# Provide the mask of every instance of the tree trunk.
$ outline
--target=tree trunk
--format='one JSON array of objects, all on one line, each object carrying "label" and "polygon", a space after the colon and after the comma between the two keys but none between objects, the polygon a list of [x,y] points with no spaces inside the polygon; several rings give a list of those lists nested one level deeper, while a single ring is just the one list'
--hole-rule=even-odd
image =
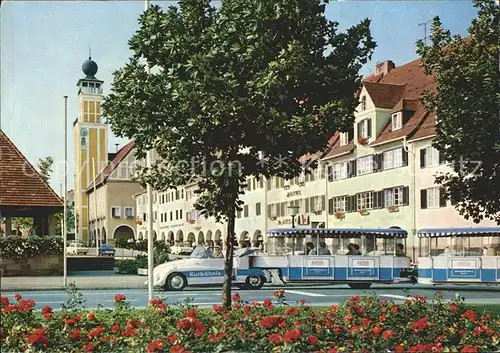
[{"label": "tree trunk", "polygon": [[233,261],[233,242],[235,223],[235,216],[233,213],[228,219],[227,228],[227,232],[225,242],[225,257],[224,276],[224,280],[222,294],[222,304],[225,310],[227,311],[231,310],[232,299],[231,292],[232,283]]}]

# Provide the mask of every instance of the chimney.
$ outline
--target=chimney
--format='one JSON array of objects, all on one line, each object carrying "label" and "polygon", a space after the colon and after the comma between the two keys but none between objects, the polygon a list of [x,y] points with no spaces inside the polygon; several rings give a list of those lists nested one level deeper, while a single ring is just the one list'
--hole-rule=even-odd
[{"label": "chimney", "polygon": [[394,62],[390,60],[385,60],[387,61],[376,63],[375,68],[375,75],[384,74],[382,75],[387,75],[391,70],[395,68],[395,66]]},{"label": "chimney", "polygon": [[115,143],[115,152],[118,152],[119,148],[119,144],[117,143]]}]

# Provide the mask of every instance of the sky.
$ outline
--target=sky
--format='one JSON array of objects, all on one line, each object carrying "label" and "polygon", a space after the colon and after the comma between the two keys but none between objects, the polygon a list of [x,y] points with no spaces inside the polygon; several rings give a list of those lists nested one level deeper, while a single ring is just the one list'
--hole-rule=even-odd
[{"label": "sky", "polygon": [[[64,181],[64,96],[68,95],[68,189],[73,189],[73,155],[72,122],[77,118],[77,80],[84,77],[80,65],[87,59],[90,47],[92,51],[92,58],[100,66],[96,77],[104,81],[104,95],[108,94],[113,71],[125,65],[131,54],[127,42],[138,28],[138,17],[144,10],[144,1],[42,1],[8,1],[1,5],[1,67],[1,128],[34,166],[39,158],[54,157],[55,163],[50,185],[59,193],[61,185]],[[372,34],[377,44],[372,60],[363,68],[362,72],[365,76],[373,72],[376,61],[392,60],[398,66],[417,58],[415,42],[424,36],[424,26],[418,25],[439,16],[445,28],[456,34],[465,35],[472,19],[478,13],[469,0],[442,1],[344,1],[327,4],[326,17],[338,21],[341,29],[347,28],[366,18],[370,18]],[[117,142],[121,148],[128,140],[114,137],[110,130],[108,150],[113,153]],[[165,8],[174,2],[169,1],[151,1]]]}]

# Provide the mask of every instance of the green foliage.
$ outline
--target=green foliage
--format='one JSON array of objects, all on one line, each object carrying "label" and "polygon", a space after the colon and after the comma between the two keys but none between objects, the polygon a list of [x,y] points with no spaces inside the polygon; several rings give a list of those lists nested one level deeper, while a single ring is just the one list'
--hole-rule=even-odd
[{"label": "green foliage", "polygon": [[[117,260],[116,262],[116,266],[118,269],[118,273],[123,274],[137,274],[137,269],[139,268],[138,264],[140,263],[136,260],[126,259],[124,260]],[[146,264],[147,266],[147,262],[146,260]]]},{"label": "green foliage", "polygon": [[85,309],[85,304],[86,300],[84,298],[83,300],[83,295],[79,290],[76,285],[75,282],[69,282],[68,287],[67,286],[66,291],[68,295],[68,298],[66,302],[62,304],[62,309],[65,310],[76,310],[74,311]]},{"label": "green foliage", "polygon": [[63,254],[63,239],[59,236],[31,236],[27,238],[23,238],[18,236],[7,236],[5,237],[0,237],[0,250],[3,258],[17,259],[26,258],[42,255],[59,255]]},{"label": "green foliage", "polygon": [[425,105],[437,115],[437,135],[434,143],[435,147],[442,151],[446,160],[453,161],[453,172],[438,176],[436,181],[444,186],[447,191],[447,197],[452,200],[459,212],[467,219],[471,218],[475,223],[485,219],[496,220],[500,225],[500,115],[499,111],[500,99],[500,72],[498,68],[500,45],[500,8],[493,0],[477,1],[473,2],[479,10],[478,16],[473,20],[467,37],[453,36],[443,28],[439,18],[435,18],[432,25],[431,44],[426,47],[421,40],[418,44],[418,52],[423,58],[423,65],[426,73],[434,75],[438,92],[424,96]]},{"label": "green foliage", "polygon": [[32,229],[34,224],[34,221],[32,217],[13,217],[12,220],[12,226],[16,231],[21,232],[24,230],[28,230],[30,233]]},{"label": "green foliage", "polygon": [[[153,147],[161,159],[150,168],[144,168],[137,178],[143,185],[150,184],[157,190],[176,188],[196,179],[199,197],[195,206],[207,217],[212,216],[218,221],[227,221],[226,255],[224,301],[230,307],[230,289],[235,212],[241,208],[246,176],[267,177],[278,175],[292,179],[304,170],[298,158],[305,154],[324,151],[329,135],[352,125],[358,100],[355,95],[362,81],[358,71],[369,59],[375,46],[369,31],[370,20],[366,19],[341,34],[338,30],[338,23],[325,19],[325,4],[318,0],[235,0],[222,2],[219,8],[212,7],[209,0],[180,0],[177,7],[170,7],[165,11],[154,5],[139,19],[140,28],[128,42],[133,55],[128,64],[114,73],[111,94],[106,98],[103,108],[114,133],[118,136],[134,139],[138,157],[142,157]],[[145,58],[152,71],[148,74],[141,58]]]},{"label": "green foliage", "polygon": [[[74,224],[75,220],[74,215],[74,206],[73,204],[68,202],[67,205],[67,215],[66,219],[68,231],[69,232],[74,229]],[[64,216],[64,212],[61,212],[56,214],[55,219],[55,230],[56,234],[62,234],[61,227],[61,222]]]},{"label": "green foliage", "polygon": [[39,173],[42,178],[47,184],[50,182],[50,178],[53,171],[52,168],[54,161],[52,157],[49,156],[43,159],[41,157],[38,162],[37,166]]}]

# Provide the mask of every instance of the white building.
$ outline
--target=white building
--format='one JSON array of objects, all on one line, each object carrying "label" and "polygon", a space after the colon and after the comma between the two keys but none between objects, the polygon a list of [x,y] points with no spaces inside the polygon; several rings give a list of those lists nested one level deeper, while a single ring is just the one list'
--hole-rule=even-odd
[{"label": "white building", "polygon": [[[312,173],[287,181],[280,178],[265,180],[248,179],[248,188],[242,199],[245,203],[242,211],[238,212],[235,229],[238,240],[262,241],[267,242],[265,234],[268,229],[292,226],[288,206],[298,206],[295,227],[350,227],[385,228],[396,226],[409,231],[407,254],[413,255],[418,245],[415,241],[416,229],[428,227],[469,227],[495,225],[487,221],[477,225],[461,217],[451,204],[443,199],[439,186],[434,184],[434,175],[439,172],[445,172],[450,170],[432,146],[432,140],[435,135],[435,116],[427,112],[419,100],[424,91],[434,91],[435,87],[432,77],[424,75],[419,59],[396,68],[391,61],[377,64],[375,74],[365,79],[359,95],[360,104],[355,115],[355,123],[349,131],[336,133],[329,139],[329,147],[321,157],[319,163],[320,167]],[[189,185],[176,191],[156,194],[154,202],[156,232],[164,239],[194,242],[218,240],[226,234],[225,225],[203,217],[194,208],[196,185]],[[137,196],[137,210],[143,221],[137,228],[138,236],[146,235],[146,194]]]}]

